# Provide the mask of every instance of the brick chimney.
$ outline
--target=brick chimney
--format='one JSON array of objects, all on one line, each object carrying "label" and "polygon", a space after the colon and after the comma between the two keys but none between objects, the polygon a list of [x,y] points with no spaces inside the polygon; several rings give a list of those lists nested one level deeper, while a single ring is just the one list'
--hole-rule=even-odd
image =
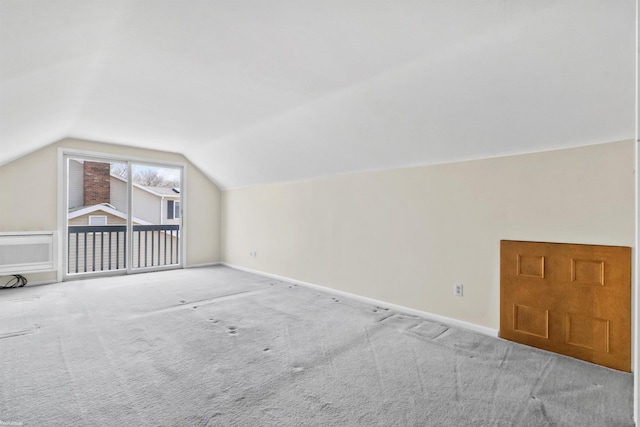
[{"label": "brick chimney", "polygon": [[104,203],[110,203],[110,163],[93,162],[85,161],[83,165],[83,202],[84,206],[89,206]]}]

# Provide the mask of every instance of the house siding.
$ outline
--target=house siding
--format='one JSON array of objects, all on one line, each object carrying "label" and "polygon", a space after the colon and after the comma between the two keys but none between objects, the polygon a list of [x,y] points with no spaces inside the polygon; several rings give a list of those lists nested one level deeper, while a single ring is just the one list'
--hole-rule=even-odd
[{"label": "house siding", "polygon": [[133,189],[133,204],[132,206],[133,216],[150,222],[154,224],[162,224],[160,215],[161,205],[160,207],[161,197],[157,196],[139,188],[134,186]]},{"label": "house siding", "polygon": [[127,183],[117,178],[111,177],[110,203],[119,211],[125,213],[127,212]]},{"label": "house siding", "polygon": [[83,206],[83,167],[82,162],[75,160],[70,160],[68,167],[68,208],[71,209]]},{"label": "house siding", "polygon": [[68,225],[72,226],[89,225],[89,215],[98,215],[107,216],[107,225],[126,225],[126,219],[121,218],[117,216],[101,211],[97,211],[92,213],[80,216],[76,218],[71,219],[68,221]]}]

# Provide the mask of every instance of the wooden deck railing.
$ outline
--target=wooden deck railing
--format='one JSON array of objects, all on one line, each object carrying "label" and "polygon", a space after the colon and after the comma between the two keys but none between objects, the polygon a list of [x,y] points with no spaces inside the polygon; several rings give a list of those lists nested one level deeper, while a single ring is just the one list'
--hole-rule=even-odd
[{"label": "wooden deck railing", "polygon": [[[108,225],[104,226],[68,226],[67,255],[67,268],[68,274],[91,272],[119,270],[127,268],[127,227],[123,225]],[[132,231],[132,268],[141,268],[180,264],[180,225],[134,225]]]}]

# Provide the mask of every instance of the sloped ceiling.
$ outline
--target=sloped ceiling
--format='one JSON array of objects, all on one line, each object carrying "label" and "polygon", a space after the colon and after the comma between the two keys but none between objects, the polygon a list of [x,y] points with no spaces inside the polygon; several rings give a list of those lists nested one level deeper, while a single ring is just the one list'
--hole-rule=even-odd
[{"label": "sloped ceiling", "polygon": [[438,163],[630,139],[634,138],[635,1],[631,0],[285,0],[98,0],[1,0],[0,5],[0,165],[66,136],[183,153],[222,187],[229,188],[368,170]]}]

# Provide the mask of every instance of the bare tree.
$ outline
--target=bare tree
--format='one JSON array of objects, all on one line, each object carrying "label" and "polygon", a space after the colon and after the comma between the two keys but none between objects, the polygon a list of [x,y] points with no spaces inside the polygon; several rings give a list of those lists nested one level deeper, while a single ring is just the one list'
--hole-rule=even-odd
[{"label": "bare tree", "polygon": [[162,185],[163,187],[178,188],[180,187],[180,183],[179,180],[165,180],[165,181]]},{"label": "bare tree", "polygon": [[[154,187],[160,187],[179,188],[180,184],[179,180],[165,178],[157,169],[151,167],[149,168],[145,168],[137,171],[133,177],[133,182],[140,185]],[[119,177],[127,181],[128,175],[127,164],[119,163],[111,163],[111,174]]]},{"label": "bare tree", "polygon": [[125,180],[127,180],[128,177],[127,166],[126,164],[118,163],[112,163],[111,166],[111,174],[115,175]]},{"label": "bare tree", "polygon": [[134,178],[134,182],[144,186],[164,186],[165,180],[159,173],[156,169],[151,168],[147,169],[144,169],[136,174]]}]

